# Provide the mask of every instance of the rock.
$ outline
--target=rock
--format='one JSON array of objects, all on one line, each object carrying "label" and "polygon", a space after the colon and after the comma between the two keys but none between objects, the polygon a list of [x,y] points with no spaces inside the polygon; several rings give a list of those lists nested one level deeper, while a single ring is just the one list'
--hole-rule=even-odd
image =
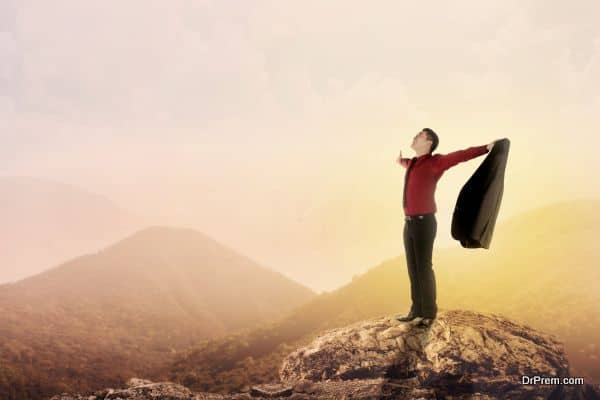
[{"label": "rock", "polygon": [[189,400],[192,396],[192,392],[187,388],[178,384],[170,382],[146,383],[146,380],[142,380],[142,384],[125,389],[116,390],[105,397],[104,400],[139,399],[182,400]]},{"label": "rock", "polygon": [[245,385],[239,390],[243,393],[247,393],[251,391],[251,387],[249,385]]},{"label": "rock", "polygon": [[251,394],[253,396],[263,396],[269,398],[286,397],[291,395],[293,391],[293,385],[285,385],[281,383],[271,383],[269,384],[265,384],[254,386],[252,387]]},{"label": "rock", "polygon": [[[54,396],[49,400],[130,400],[144,400],[148,399],[163,400],[188,400],[195,399],[194,394],[187,388],[181,385],[171,382],[162,382],[154,383],[150,381],[142,379],[132,378],[127,383],[130,387],[122,389],[109,389],[106,391],[97,391],[93,394],[83,395],[72,395],[62,394],[59,396]],[[198,399],[210,398],[212,397],[198,397]]]},{"label": "rock", "polygon": [[364,321],[324,332],[311,343],[294,351],[286,357],[279,370],[280,382],[255,385],[236,394],[194,393],[183,386],[170,382],[153,383],[137,377],[127,381],[128,389],[110,389],[87,396],[63,394],[49,400],[154,400],[278,399],[296,400],[303,399],[389,399],[424,400],[444,398],[456,400],[484,400],[521,398],[542,399],[588,400],[600,399],[600,385],[562,385],[522,384],[522,376],[569,377],[569,366],[562,343],[554,336],[537,331],[527,326],[516,324],[499,315],[485,315],[469,311],[452,310],[441,312],[429,328],[420,328],[413,323],[400,322],[390,316]]},{"label": "rock", "polygon": [[283,382],[336,380],[341,381],[383,379],[382,386],[389,385],[392,392],[403,392],[403,396],[415,396],[424,398],[446,396],[471,396],[477,393],[482,398],[505,398],[509,394],[515,397],[525,393],[532,395],[539,392],[542,397],[558,388],[545,385],[521,385],[522,375],[560,377],[569,376],[569,365],[565,355],[563,345],[555,336],[539,332],[527,326],[518,325],[499,315],[485,315],[468,311],[452,310],[439,313],[430,328],[419,328],[413,323],[402,323],[389,316],[367,321],[363,321],[344,327],[326,331],[310,344],[291,353],[284,361],[279,372]]},{"label": "rock", "polygon": [[144,379],[136,378],[131,378],[126,382],[126,386],[129,387],[139,386],[149,384],[153,383],[152,382],[152,381]]}]

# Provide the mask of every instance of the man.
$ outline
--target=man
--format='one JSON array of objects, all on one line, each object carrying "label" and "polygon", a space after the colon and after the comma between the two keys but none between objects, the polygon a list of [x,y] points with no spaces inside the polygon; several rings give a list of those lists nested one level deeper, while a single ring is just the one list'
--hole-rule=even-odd
[{"label": "man", "polygon": [[402,151],[396,161],[406,169],[403,199],[405,218],[403,237],[409,277],[410,278],[412,306],[407,316],[396,316],[399,321],[409,321],[416,320],[420,326],[429,326],[437,314],[435,277],[432,267],[432,259],[433,245],[437,230],[437,222],[435,216],[437,209],[434,198],[434,194],[437,182],[445,171],[458,163],[472,159],[490,151],[494,142],[480,146],[476,146],[446,154],[432,154],[439,144],[439,139],[436,133],[429,128],[424,128],[413,139],[411,147],[416,152],[416,157],[411,158],[402,158]]}]

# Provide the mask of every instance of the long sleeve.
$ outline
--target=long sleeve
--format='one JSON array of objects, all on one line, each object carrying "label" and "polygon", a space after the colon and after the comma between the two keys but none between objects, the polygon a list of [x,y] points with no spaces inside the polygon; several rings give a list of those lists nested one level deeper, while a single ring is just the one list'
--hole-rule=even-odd
[{"label": "long sleeve", "polygon": [[411,159],[409,158],[401,158],[401,165],[406,168],[408,167]]},{"label": "long sleeve", "polygon": [[443,155],[436,155],[435,160],[434,166],[438,173],[441,173],[455,165],[461,162],[467,161],[471,159],[479,156],[488,152],[487,145],[483,145],[481,146],[475,146],[462,150],[460,150]]}]

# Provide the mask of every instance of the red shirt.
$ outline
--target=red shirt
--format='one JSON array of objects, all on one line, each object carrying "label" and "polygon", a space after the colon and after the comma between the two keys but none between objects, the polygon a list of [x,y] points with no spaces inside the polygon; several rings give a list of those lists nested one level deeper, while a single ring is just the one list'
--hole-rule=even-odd
[{"label": "red shirt", "polygon": [[[415,158],[416,160],[410,172],[406,186],[406,207],[404,207],[405,215],[417,215],[429,213],[435,213],[437,210],[434,198],[434,194],[437,182],[444,172],[444,171],[461,162],[466,161],[489,152],[486,145],[471,147],[446,154],[425,154]],[[408,169],[412,158],[401,158],[401,165]]]}]

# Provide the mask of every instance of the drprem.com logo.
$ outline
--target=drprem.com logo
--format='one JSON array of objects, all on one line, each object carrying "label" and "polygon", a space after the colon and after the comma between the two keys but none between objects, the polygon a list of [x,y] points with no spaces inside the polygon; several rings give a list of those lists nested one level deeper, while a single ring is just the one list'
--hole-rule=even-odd
[{"label": "drprem.com logo", "polygon": [[521,381],[522,384],[527,385],[534,384],[532,385],[537,385],[541,384],[546,385],[584,385],[584,377],[567,377],[545,376],[529,376],[523,375]]}]

